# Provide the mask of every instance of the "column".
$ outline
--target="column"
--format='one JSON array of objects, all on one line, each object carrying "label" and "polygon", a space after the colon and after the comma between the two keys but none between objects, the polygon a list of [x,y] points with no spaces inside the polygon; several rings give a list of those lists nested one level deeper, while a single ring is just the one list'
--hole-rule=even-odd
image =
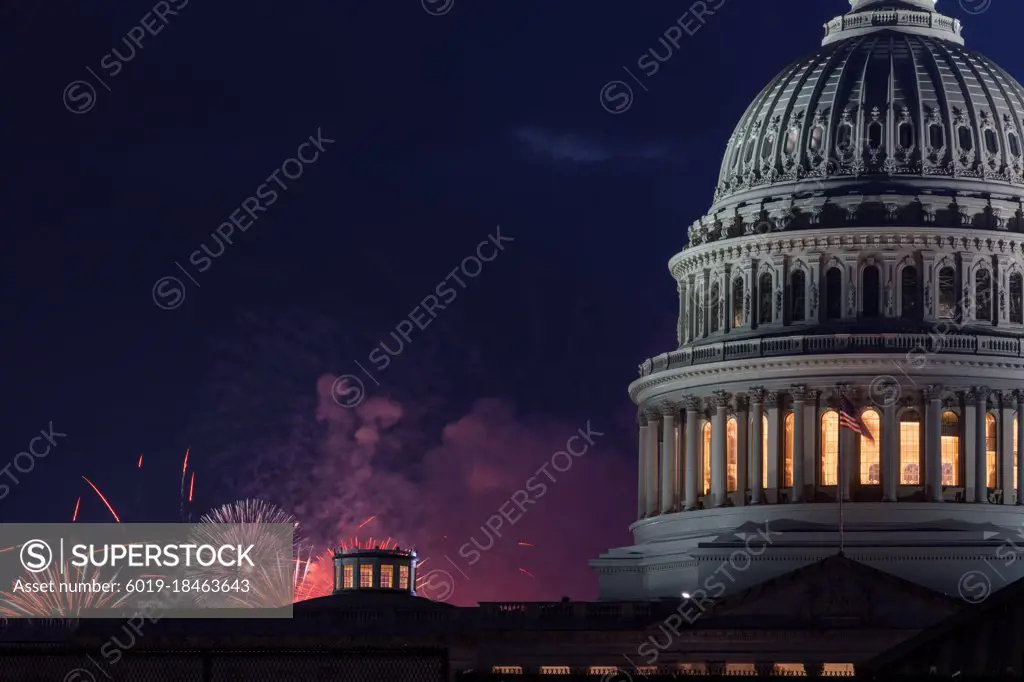
[{"label": "column", "polygon": [[647,469],[646,454],[647,456],[646,443],[647,424],[646,417],[640,412],[637,417],[637,421],[639,437],[638,463],[639,467],[638,474],[638,513],[637,520],[645,518],[647,509],[646,498],[646,487]]},{"label": "column", "polygon": [[677,289],[679,301],[679,314],[677,326],[677,346],[682,347],[686,339],[686,299],[687,293],[685,283],[681,280],[677,282]]},{"label": "column", "polygon": [[730,396],[724,391],[715,391],[714,403],[715,411],[712,422],[712,437],[711,478],[712,506],[717,507],[724,506],[726,501],[726,415]]},{"label": "column", "polygon": [[678,477],[677,470],[678,455],[676,443],[675,415],[678,408],[676,404],[671,402],[666,402],[659,405],[662,418],[661,484],[661,514],[677,511],[678,507]]},{"label": "column", "polygon": [[820,450],[818,438],[821,420],[819,404],[822,391],[817,389],[807,389],[805,393],[804,411],[805,415],[804,438],[803,482],[801,499],[813,502],[816,498],[817,484],[816,474]]},{"label": "column", "polygon": [[987,433],[986,422],[988,397],[990,392],[987,387],[975,387],[970,393],[970,398],[975,404],[976,431],[975,436],[975,497],[974,502],[978,504],[988,504],[987,477],[986,434]]},{"label": "column", "polygon": [[683,399],[686,409],[686,418],[685,435],[686,439],[685,454],[685,482],[686,486],[685,509],[694,510],[698,505],[700,478],[699,463],[702,455],[701,450],[700,436],[701,428],[698,411],[700,407],[700,399],[690,396]]},{"label": "column", "polygon": [[1017,414],[1017,439],[1018,447],[1015,455],[1017,464],[1017,479],[1016,484],[1018,493],[1017,500],[1018,505],[1022,504],[1021,498],[1024,497],[1024,391],[1018,390],[1013,393],[1016,400]]},{"label": "column", "polygon": [[646,515],[649,517],[657,515],[659,509],[658,486],[658,467],[659,439],[658,428],[659,424],[658,413],[652,409],[646,409],[645,414],[647,421],[646,432],[646,458],[647,462],[646,475]]},{"label": "column", "polygon": [[780,419],[778,403],[779,399],[778,393],[770,391],[765,394],[764,403],[768,419],[768,455],[767,459],[768,477],[768,489],[766,493],[766,502],[773,503],[778,503],[778,491],[784,484],[779,468],[780,459],[779,454],[779,437]]},{"label": "column", "polygon": [[897,416],[896,397],[900,396],[898,386],[892,382],[887,382],[883,389],[887,399],[883,400],[880,442],[882,497],[883,502],[896,502],[899,476],[899,427]]},{"label": "column", "polygon": [[737,486],[738,496],[737,506],[746,506],[746,492],[748,488],[748,474],[749,470],[748,453],[748,446],[749,402],[747,396],[740,394],[735,397],[735,402],[737,425]]},{"label": "column", "polygon": [[794,424],[793,433],[793,456],[792,460],[793,482],[792,503],[798,503],[803,500],[804,486],[805,417],[804,402],[806,395],[806,387],[802,385],[794,385],[791,389],[793,401]]},{"label": "column", "polygon": [[938,385],[929,385],[922,392],[925,405],[926,437],[925,436],[926,462],[924,481],[926,485],[926,498],[931,502],[943,502],[943,497],[941,482],[942,478],[941,439],[941,417],[942,407],[941,403],[942,387]]},{"label": "column", "polygon": [[764,458],[763,445],[764,438],[763,427],[763,404],[765,393],[763,387],[753,387],[749,394],[751,410],[751,428],[750,439],[751,475],[753,479],[750,483],[751,495],[751,504],[755,505],[763,503],[763,482],[764,478],[763,463]]},{"label": "column", "polygon": [[1014,505],[1014,490],[1015,482],[1013,472],[1015,455],[1013,449],[1014,428],[1013,423],[1013,397],[1010,391],[1003,391],[998,394],[998,407],[999,411],[998,426],[998,447],[999,457],[998,461],[997,482],[1002,491],[1002,505]]}]

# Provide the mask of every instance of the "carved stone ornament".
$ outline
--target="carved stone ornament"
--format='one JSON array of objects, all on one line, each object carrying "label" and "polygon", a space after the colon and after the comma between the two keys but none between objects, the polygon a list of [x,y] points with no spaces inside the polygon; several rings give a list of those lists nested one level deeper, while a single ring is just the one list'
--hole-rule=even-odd
[{"label": "carved stone ornament", "polygon": [[747,395],[741,394],[736,394],[734,398],[735,406],[735,410],[740,413],[744,413],[748,411],[749,407],[749,400]]},{"label": "carved stone ornament", "polygon": [[688,411],[700,411],[702,402],[701,398],[694,396],[685,396],[682,401]]},{"label": "carved stone ornament", "polygon": [[1024,390],[1014,390],[1012,392],[1014,400],[1018,406],[1024,406]]},{"label": "carved stone ornament", "polygon": [[941,400],[943,395],[944,389],[942,385],[933,384],[925,387],[922,391],[922,396],[925,401],[930,401]]},{"label": "carved stone ornament", "polygon": [[658,409],[661,415],[665,417],[675,417],[678,413],[679,406],[677,403],[670,401],[663,401],[658,405]]},{"label": "carved stone ornament", "polygon": [[992,392],[988,387],[978,386],[980,387],[973,387],[967,394],[967,401],[975,403],[985,405],[987,406],[988,399]]},{"label": "carved stone ornament", "polygon": [[713,399],[713,403],[716,408],[728,407],[730,402],[731,397],[729,393],[723,390],[713,391],[714,398]]},{"label": "carved stone ornament", "polygon": [[790,394],[791,394],[794,401],[803,402],[806,398],[807,394],[807,390],[806,386],[802,385],[793,385],[790,390]]},{"label": "carved stone ornament", "polygon": [[766,396],[766,392],[764,388],[760,386],[754,386],[749,389],[748,393],[751,403],[763,403]]},{"label": "carved stone ornament", "polygon": [[648,423],[657,423],[659,420],[660,414],[658,410],[648,407],[644,407],[643,411]]},{"label": "carved stone ornament", "polygon": [[779,401],[779,396],[777,392],[773,391],[768,391],[765,396],[764,403],[766,408],[777,408]]}]

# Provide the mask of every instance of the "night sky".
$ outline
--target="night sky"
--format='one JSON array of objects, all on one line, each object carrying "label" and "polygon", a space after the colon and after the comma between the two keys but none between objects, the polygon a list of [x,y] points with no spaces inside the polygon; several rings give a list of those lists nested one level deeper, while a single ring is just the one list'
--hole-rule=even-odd
[{"label": "night sky", "polygon": [[[748,103],[788,62],[819,47],[823,22],[849,9],[846,0],[707,0],[720,7],[704,26],[686,13],[690,2],[493,1],[277,2],[49,3],[8,0],[0,14],[5,84],[2,205],[3,467],[48,425],[66,435],[31,471],[1,478],[0,522],[68,522],[81,495],[80,521],[108,522],[110,515],[80,477],[85,474],[103,490],[124,521],[179,521],[181,456],[190,447],[196,487],[191,516],[244,497],[260,497],[297,516],[307,539],[320,545],[355,535],[395,538],[444,569],[446,555],[461,563],[452,602],[596,597],[596,580],[585,563],[609,547],[627,544],[636,506],[635,411],[625,390],[645,358],[672,348],[677,302],[666,261],[683,246],[687,226],[708,208],[727,139]],[[954,0],[940,0],[938,10],[964,20],[967,44],[1024,78],[1019,32],[1024,6],[1017,0],[961,0],[974,17]],[[481,526],[587,422],[601,436],[521,512],[471,567],[458,550],[472,539],[489,545]],[[399,347],[392,333],[431,294],[448,304],[411,330],[385,369],[371,360]],[[504,248],[473,277],[449,275],[501,226]],[[335,376],[360,376],[367,392],[358,408],[345,409],[331,398]],[[629,82],[636,98],[615,116],[602,107],[601,89],[614,79]],[[636,64],[668,31],[680,44],[652,76]],[[239,225],[224,248],[210,234],[234,215]],[[253,223],[242,204],[253,196],[265,197]],[[298,153],[314,162],[282,165]]]}]

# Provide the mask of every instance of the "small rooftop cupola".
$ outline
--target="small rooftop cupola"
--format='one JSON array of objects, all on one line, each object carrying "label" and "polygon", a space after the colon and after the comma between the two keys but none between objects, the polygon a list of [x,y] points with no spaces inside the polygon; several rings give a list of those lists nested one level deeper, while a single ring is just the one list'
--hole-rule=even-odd
[{"label": "small rooftop cupola", "polygon": [[394,548],[390,549],[376,548],[343,548],[334,553],[334,593],[371,592],[399,592],[415,596],[417,554],[413,551]]},{"label": "small rooftop cupola", "polygon": [[961,35],[962,26],[960,21],[937,13],[936,6],[937,0],[849,0],[852,9],[848,14],[835,17],[825,25],[825,36],[822,42],[823,46],[843,40],[879,31],[889,30],[926,36],[964,45]]}]

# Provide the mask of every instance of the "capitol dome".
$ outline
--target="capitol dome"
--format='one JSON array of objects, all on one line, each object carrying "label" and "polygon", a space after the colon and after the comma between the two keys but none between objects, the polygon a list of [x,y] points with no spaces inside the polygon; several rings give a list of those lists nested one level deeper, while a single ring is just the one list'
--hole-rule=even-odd
[{"label": "capitol dome", "polygon": [[947,594],[962,592],[964,576],[987,571],[994,590],[1024,575],[1024,561],[1001,558],[1024,517],[1017,490],[1024,490],[1024,425],[1024,298],[1024,178],[1022,168],[1024,89],[1010,74],[964,44],[961,22],[939,14],[935,0],[850,0],[850,11],[827,22],[821,48],[785,68],[749,105],[728,141],[711,208],[689,227],[686,246],[668,262],[679,295],[677,347],[644,362],[628,392],[638,407],[638,506],[631,547],[615,548],[594,561],[603,599],[659,598],[702,589],[727,558],[768,534],[757,555],[726,586],[732,592],[842,551],[847,557]]}]

